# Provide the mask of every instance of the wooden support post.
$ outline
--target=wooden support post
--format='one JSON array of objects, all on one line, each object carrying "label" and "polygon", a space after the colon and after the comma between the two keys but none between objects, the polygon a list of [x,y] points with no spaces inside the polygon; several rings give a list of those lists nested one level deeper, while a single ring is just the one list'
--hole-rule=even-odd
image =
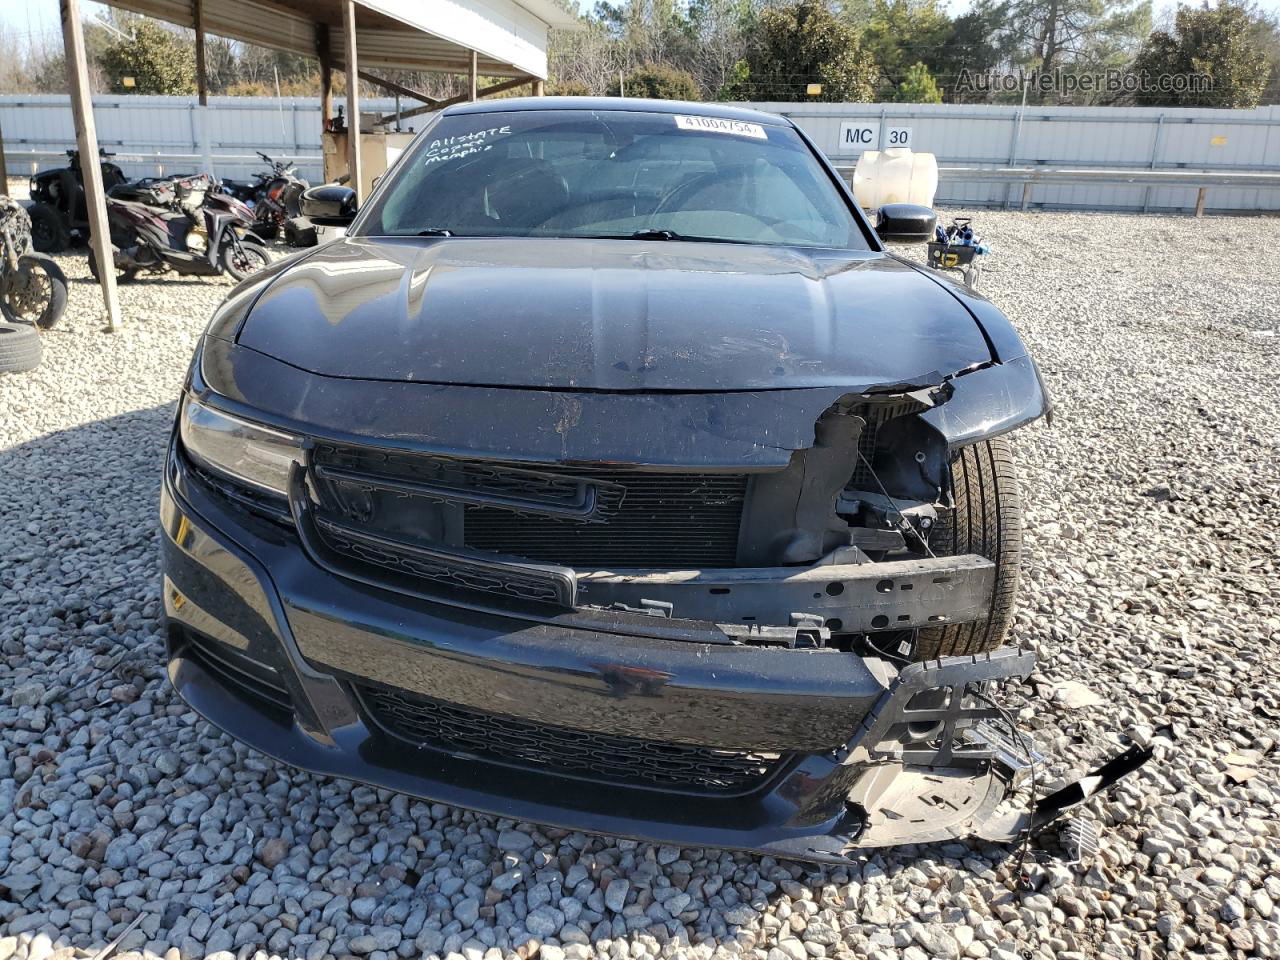
[{"label": "wooden support post", "polygon": [[473,102],[478,99],[478,54],[476,50],[471,50],[470,55],[469,86],[469,99]]},{"label": "wooden support post", "polygon": [[388,90],[397,95],[409,97],[427,104],[433,104],[438,102],[438,98],[433,97],[414,89],[371,73],[361,70],[360,75],[361,79]]},{"label": "wooden support post", "polygon": [[1198,191],[1194,216],[1197,218],[1203,218],[1206,203],[1207,187],[1201,187]]},{"label": "wooden support post", "polygon": [[1024,182],[1021,203],[1021,211],[1027,211],[1031,197],[1032,189],[1032,180],[1028,180]]},{"label": "wooden support post", "polygon": [[357,54],[355,4],[354,0],[344,0],[344,19],[345,59],[347,90],[348,168],[350,176],[349,185],[356,193],[358,206],[364,203],[364,195],[360,143],[359,73]]},{"label": "wooden support post", "polygon": [[332,59],[329,28],[327,24],[319,23],[316,28],[317,34],[317,55],[320,67],[322,126],[322,130],[327,130],[333,117],[332,76]]},{"label": "wooden support post", "polygon": [[198,101],[193,120],[196,131],[198,146],[202,160],[202,168],[211,175],[215,175],[207,114],[208,100],[206,41],[204,22],[204,0],[192,0],[192,9],[195,34],[196,74]]},{"label": "wooden support post", "polygon": [[206,66],[206,50],[204,20],[204,0],[193,0],[193,16],[195,35],[196,75],[198,98],[200,106],[208,106],[208,94]]},{"label": "wooden support post", "polygon": [[532,91],[533,95],[538,97],[545,96],[545,82],[541,79],[535,79],[532,85]]},{"label": "wooden support post", "polygon": [[120,310],[117,295],[113,255],[100,165],[98,159],[99,149],[90,93],[85,46],[79,0],[60,0],[60,13],[72,110],[79,152],[89,221],[91,246],[97,263],[107,316],[107,331],[116,331],[120,325]]},{"label": "wooden support post", "polygon": [[[444,100],[440,100],[430,104],[401,111],[401,119],[408,119],[439,110],[461,103],[469,101],[470,97],[467,93]],[[504,92],[529,83],[530,79],[526,76],[516,78],[487,86],[478,91],[478,97],[482,98],[494,94]],[[388,115],[380,118],[380,122],[385,123],[393,119],[395,115]]]}]

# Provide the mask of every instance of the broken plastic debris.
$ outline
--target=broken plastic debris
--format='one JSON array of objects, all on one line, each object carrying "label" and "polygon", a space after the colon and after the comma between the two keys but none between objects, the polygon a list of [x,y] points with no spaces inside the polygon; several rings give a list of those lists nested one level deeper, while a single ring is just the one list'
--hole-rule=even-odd
[{"label": "broken plastic debris", "polygon": [[1223,770],[1226,778],[1235,784],[1241,785],[1259,774],[1258,763],[1260,758],[1256,751],[1242,751],[1229,753],[1222,758]]},{"label": "broken plastic debris", "polygon": [[1052,700],[1072,709],[1083,709],[1098,705],[1103,702],[1103,698],[1086,685],[1078,681],[1069,680],[1056,683],[1052,689]]}]

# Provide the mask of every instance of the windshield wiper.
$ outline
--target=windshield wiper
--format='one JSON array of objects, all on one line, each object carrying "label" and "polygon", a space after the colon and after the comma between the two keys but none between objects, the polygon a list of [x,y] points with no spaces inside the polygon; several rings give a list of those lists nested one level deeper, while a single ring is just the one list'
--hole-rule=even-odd
[{"label": "windshield wiper", "polygon": [[443,228],[429,228],[417,232],[417,235],[423,237],[453,237],[454,235],[451,230]]},{"label": "windshield wiper", "polygon": [[648,228],[642,230],[636,231],[631,234],[631,239],[644,240],[675,241],[687,239],[675,231],[668,229]]},{"label": "windshield wiper", "polygon": [[643,240],[724,243],[747,244],[751,241],[730,238],[692,235],[682,234],[670,229],[648,228],[631,233],[628,239]]}]

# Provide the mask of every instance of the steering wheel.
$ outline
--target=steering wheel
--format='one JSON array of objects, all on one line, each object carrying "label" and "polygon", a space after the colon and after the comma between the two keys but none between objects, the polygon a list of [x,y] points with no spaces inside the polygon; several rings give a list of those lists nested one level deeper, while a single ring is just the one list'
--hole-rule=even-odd
[{"label": "steering wheel", "polygon": [[[709,172],[694,177],[676,186],[660,199],[652,212],[651,216],[672,212],[673,208],[678,209],[678,204],[686,201],[689,197],[721,182],[719,173]],[[738,215],[748,217],[769,228],[785,221],[780,218],[764,216],[757,213],[744,211],[732,211]],[[746,179],[742,175],[737,174],[738,179]]]},{"label": "steering wheel", "polygon": [[[802,240],[816,243],[821,239],[804,230],[787,218],[768,216],[752,211],[731,211],[736,215],[754,220],[778,234],[783,244],[792,240]],[[691,196],[711,186],[718,180],[719,173],[709,172],[697,176],[676,186],[659,201],[651,215],[668,212],[679,202],[684,202]],[[740,179],[747,178],[743,172],[734,175]],[[780,225],[787,228],[786,232],[777,230]],[[795,235],[788,237],[787,232]]]}]

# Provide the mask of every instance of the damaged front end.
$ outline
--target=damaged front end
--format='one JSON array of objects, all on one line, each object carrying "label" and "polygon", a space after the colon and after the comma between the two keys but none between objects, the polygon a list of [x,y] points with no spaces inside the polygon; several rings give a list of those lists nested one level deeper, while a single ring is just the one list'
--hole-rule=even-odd
[{"label": "damaged front end", "polygon": [[[780,390],[637,394],[323,379],[226,339],[209,336],[191,375],[189,398],[296,438],[298,453],[280,497],[244,489],[173,444],[165,487],[166,607],[170,622],[171,678],[189,702],[236,735],[297,765],[507,816],[676,843],[746,848],[806,859],[835,860],[864,848],[1022,829],[994,813],[1037,757],[991,699],[1000,683],[1027,677],[1034,658],[1011,648],[912,663],[920,633],[986,619],[998,588],[995,559],[975,553],[943,553],[935,534],[956,508],[951,469],[959,450],[1043,415],[1048,405],[1034,365],[1024,356],[910,382]],[[250,692],[230,691],[226,677],[247,677],[283,694],[288,731],[255,725]]]}]

